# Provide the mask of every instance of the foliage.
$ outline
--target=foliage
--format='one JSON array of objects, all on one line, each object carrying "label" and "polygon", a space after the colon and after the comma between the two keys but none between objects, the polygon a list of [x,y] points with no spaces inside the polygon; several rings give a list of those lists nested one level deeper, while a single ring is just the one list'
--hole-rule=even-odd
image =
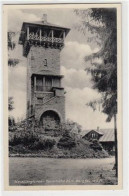
[{"label": "foliage", "polygon": [[11,51],[14,51],[16,49],[18,40],[18,36],[17,36],[19,32],[8,32],[8,57],[9,55],[8,62],[8,66],[12,66],[13,67],[17,65],[20,61],[19,59],[15,58],[15,51],[13,55]]},{"label": "foliage", "polygon": [[51,148],[55,145],[56,141],[53,139],[41,139],[38,141],[34,142],[34,144],[30,146],[30,149],[38,150],[42,150],[53,149]]},{"label": "foliage", "polygon": [[15,133],[14,135],[11,139],[10,137],[9,144],[10,146],[23,145],[21,146],[28,147],[30,149],[36,150],[40,150],[51,149],[55,144],[56,143],[55,140],[48,139],[44,138],[43,139],[38,136],[38,135],[32,132],[26,132],[24,133],[19,133],[21,134]]},{"label": "foliage", "polygon": [[8,61],[8,65],[13,67],[17,65],[20,61],[19,59],[11,58],[9,58]]},{"label": "foliage", "polygon": [[21,133],[15,133],[13,137],[14,138],[10,138],[9,143],[9,145],[14,146],[20,144],[22,144],[26,146],[30,144],[33,144],[34,142],[39,140],[39,139],[38,135],[37,135],[32,132],[23,132]]},{"label": "foliage", "polygon": [[15,118],[10,116],[9,115],[8,120],[9,131],[13,132],[17,129],[16,128]]},{"label": "foliage", "polygon": [[8,32],[8,50],[11,50],[9,49],[14,50],[15,49],[16,43],[15,43],[13,38],[14,38],[16,33],[14,32]]},{"label": "foliage", "polygon": [[[92,77],[92,81],[94,82],[94,88],[98,90],[102,95],[101,104],[102,102],[103,112],[108,115],[107,121],[110,121],[112,119],[113,115],[117,113],[117,35],[116,14],[116,9],[114,8],[93,8],[95,9],[81,10],[75,10],[76,14],[80,16],[80,17],[85,20],[82,22],[82,29],[80,28],[81,31],[89,31],[90,33],[90,39],[88,40],[91,44],[96,43],[100,48],[101,49],[97,52],[92,54],[92,55],[85,57],[85,62],[90,61],[90,62],[92,66],[86,68],[86,71],[91,73]],[[94,110],[95,106],[98,102],[94,103],[90,102],[89,104]]]},{"label": "foliage", "polygon": [[70,136],[68,131],[65,131],[65,132],[62,137],[59,141],[57,145],[59,148],[64,148],[71,149],[71,148],[76,146],[75,140]]},{"label": "foliage", "polygon": [[94,149],[95,150],[102,150],[103,149],[100,143],[96,140],[92,140],[92,144],[91,142],[90,147]]},{"label": "foliage", "polygon": [[13,103],[14,105],[13,97],[8,97],[8,110],[11,111],[14,109]]},{"label": "foliage", "polygon": [[15,126],[16,125],[14,117],[10,117],[9,115],[8,122],[9,126]]},{"label": "foliage", "polygon": [[69,119],[67,119],[65,123],[61,124],[61,132],[64,133],[67,131],[70,132],[74,129],[75,126],[76,128],[78,133],[80,133],[82,129],[81,125],[76,122],[73,121]]}]

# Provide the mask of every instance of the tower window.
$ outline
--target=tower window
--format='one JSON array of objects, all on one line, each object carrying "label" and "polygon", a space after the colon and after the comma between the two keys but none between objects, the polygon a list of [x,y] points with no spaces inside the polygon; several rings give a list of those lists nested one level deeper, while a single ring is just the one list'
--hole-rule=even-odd
[{"label": "tower window", "polygon": [[47,59],[44,59],[44,66],[47,66]]}]

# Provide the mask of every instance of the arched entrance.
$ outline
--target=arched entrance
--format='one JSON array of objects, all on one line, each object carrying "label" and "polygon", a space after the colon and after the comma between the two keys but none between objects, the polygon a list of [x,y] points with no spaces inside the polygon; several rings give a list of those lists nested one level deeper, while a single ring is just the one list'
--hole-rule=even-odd
[{"label": "arched entrance", "polygon": [[54,111],[50,110],[49,110],[45,112],[41,115],[40,122],[41,126],[43,127],[44,131],[50,131],[57,130],[59,129],[60,119],[59,115]]}]

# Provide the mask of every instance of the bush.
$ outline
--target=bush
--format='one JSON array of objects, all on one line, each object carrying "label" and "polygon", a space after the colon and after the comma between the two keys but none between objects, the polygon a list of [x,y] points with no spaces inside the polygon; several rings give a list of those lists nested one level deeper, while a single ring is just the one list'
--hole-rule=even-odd
[{"label": "bush", "polygon": [[32,144],[37,141],[39,141],[39,139],[38,135],[34,133],[28,133],[30,132],[24,134],[26,135],[23,135],[22,142],[22,144],[24,144],[26,146]]},{"label": "bush", "polygon": [[76,146],[75,140],[71,137],[67,131],[63,134],[62,138],[59,140],[59,141],[57,145],[59,148],[64,148],[71,149],[71,148]]},{"label": "bush", "polygon": [[14,146],[20,144],[21,144],[21,138],[19,137],[15,134],[14,137],[9,139],[9,146]]},{"label": "bush", "polygon": [[92,144],[90,144],[90,147],[95,150],[102,150],[103,149],[100,143],[96,140],[92,140]]},{"label": "bush", "polygon": [[15,134],[12,138],[10,138],[9,142],[9,146],[15,146],[19,145],[26,146],[31,149],[36,150],[41,150],[50,149],[55,145],[56,141],[54,140],[48,139],[44,139],[40,138],[37,134],[31,132],[30,134],[30,132],[26,132],[26,133]]},{"label": "bush", "polygon": [[15,133],[13,138],[10,138],[9,143],[10,146],[16,146],[14,145],[24,144],[22,145],[27,146],[34,143],[35,142],[39,140],[39,139],[38,135],[35,134],[31,132],[32,133],[29,132],[25,132],[27,133],[19,133],[21,134]]},{"label": "bush", "polygon": [[33,144],[29,147],[34,150],[43,150],[52,149],[53,145],[54,146],[56,142],[55,140],[47,139],[40,139],[39,141],[35,141],[34,144]]}]

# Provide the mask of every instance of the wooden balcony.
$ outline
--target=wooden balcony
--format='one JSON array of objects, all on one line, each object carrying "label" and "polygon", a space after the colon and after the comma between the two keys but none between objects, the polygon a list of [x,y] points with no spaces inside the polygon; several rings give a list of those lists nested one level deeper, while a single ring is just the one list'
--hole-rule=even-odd
[{"label": "wooden balcony", "polygon": [[31,33],[30,33],[28,37],[28,40],[36,41],[49,43],[53,43],[54,45],[54,43],[59,44],[63,44],[64,43],[64,39],[63,38],[49,37],[45,37],[37,34]]}]

